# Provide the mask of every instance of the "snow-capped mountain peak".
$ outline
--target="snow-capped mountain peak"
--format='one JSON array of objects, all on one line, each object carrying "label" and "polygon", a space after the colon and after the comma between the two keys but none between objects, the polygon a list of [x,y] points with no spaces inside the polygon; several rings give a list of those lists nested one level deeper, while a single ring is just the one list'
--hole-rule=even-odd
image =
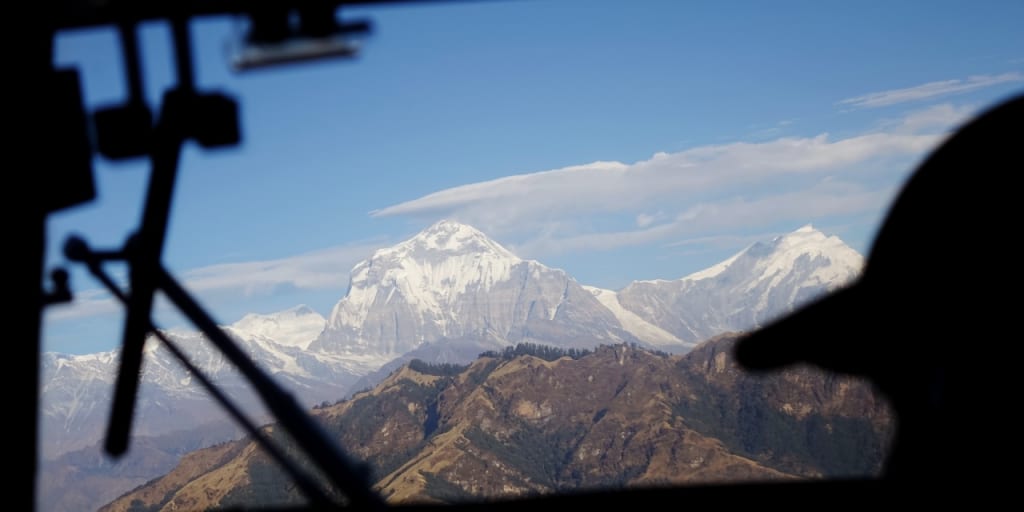
[{"label": "snow-capped mountain peak", "polygon": [[[465,357],[522,341],[566,347],[637,341],[671,351],[681,351],[722,332],[752,329],[857,276],[864,259],[835,236],[827,236],[809,224],[783,236],[753,244],[721,263],[679,279],[635,282],[618,292],[582,286],[563,271],[521,259],[473,227],[444,220],[392,248],[380,250],[352,269],[350,289],[334,308],[328,321],[305,305],[270,314],[249,314],[226,328],[243,350],[308,404],[338,399],[361,377],[365,377],[396,357]],[[119,351],[115,351],[85,355],[44,354],[42,359],[44,428],[41,435],[49,456],[94,443],[103,434]],[[138,422],[139,432],[154,435],[207,421],[216,409],[185,369],[155,340],[147,340]],[[172,330],[163,332],[189,354],[190,359],[235,396],[255,406],[255,397],[233,366],[197,331]]]},{"label": "snow-capped mountain peak", "polygon": [[756,242],[722,262],[674,281],[636,281],[616,294],[619,304],[649,323],[659,327],[687,342],[701,341],[719,333],[755,328],[791,311],[815,297],[846,284],[858,276],[863,266],[863,257],[837,237],[826,235],[809,224],[794,231],[763,242]]},{"label": "snow-capped mountain peak", "polygon": [[383,257],[396,258],[403,258],[407,257],[420,258],[443,254],[448,255],[456,255],[470,253],[491,255],[496,258],[503,258],[518,262],[519,258],[508,250],[472,226],[448,220],[441,220],[422,231],[413,237],[393,247],[378,250],[372,259],[378,259]]},{"label": "snow-capped mountain peak", "polygon": [[758,280],[769,280],[771,287],[798,270],[797,266],[804,265],[812,261],[817,263],[807,279],[831,289],[844,284],[859,273],[864,263],[864,258],[836,236],[828,236],[808,224],[791,233],[777,237],[767,243],[757,243],[747,249],[747,253],[760,259]]},{"label": "snow-capped mountain peak", "polygon": [[443,327],[451,313],[445,306],[471,290],[488,290],[496,283],[507,280],[514,266],[523,261],[518,257],[473,227],[452,221],[442,220],[409,239],[392,247],[377,250],[371,258],[358,263],[351,272],[349,293],[333,308],[328,324],[329,328],[353,327],[359,329],[365,324],[372,305],[394,301],[400,301]]},{"label": "snow-capped mountain peak", "polygon": [[861,271],[865,259],[836,236],[829,236],[807,224],[792,232],[778,236],[767,242],[756,242],[726,260],[701,271],[695,272],[682,278],[683,281],[698,281],[717,277],[735,265],[743,266],[745,271],[753,271],[751,287],[764,280],[779,281],[796,270],[795,266],[806,260],[818,260],[811,278],[830,289],[845,283]]},{"label": "snow-capped mountain peak", "polygon": [[564,328],[570,324],[569,315],[578,315],[576,322],[585,317],[593,318],[593,325],[572,328],[587,330],[588,339],[614,341],[627,335],[607,309],[563,271],[547,267],[537,262],[520,258],[473,227],[444,219],[413,237],[392,247],[379,250],[352,269],[348,293],[333,308],[324,332],[311,347],[348,354],[401,354],[433,341],[471,338],[500,344],[518,341],[540,341],[542,336],[553,336],[555,325]]},{"label": "snow-capped mountain peak", "polygon": [[296,347],[305,349],[320,333],[326,324],[326,319],[307,305],[300,305],[281,311],[268,314],[260,314],[250,313],[228,327],[232,329],[241,337],[263,337],[272,339],[280,345]]}]

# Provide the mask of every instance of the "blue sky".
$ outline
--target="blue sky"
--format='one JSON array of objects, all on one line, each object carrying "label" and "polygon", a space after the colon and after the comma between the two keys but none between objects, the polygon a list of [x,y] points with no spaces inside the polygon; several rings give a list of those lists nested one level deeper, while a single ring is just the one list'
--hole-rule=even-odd
[{"label": "blue sky", "polygon": [[[615,289],[634,279],[677,278],[726,258],[750,243],[811,223],[865,253],[893,194],[923,156],[969,115],[1024,89],[1024,2],[689,2],[510,1],[449,3],[351,9],[343,16],[370,18],[376,27],[359,58],[234,74],[227,64],[227,42],[245,27],[239,19],[211,18],[193,24],[199,82],[204,88],[224,90],[240,100],[244,142],[238,148],[216,151],[185,149],[164,260],[225,324],[248,312],[270,312],[305,302],[325,315],[345,291],[349,268],[377,248],[398,242],[443,217],[471,223],[523,256],[566,270],[583,283]],[[54,215],[49,225],[49,265],[64,264],[59,248],[69,232],[81,233],[95,246],[118,247],[138,222],[148,170],[146,160],[117,163],[95,159],[99,201]],[[120,342],[121,312],[85,273],[73,272],[76,304],[49,310],[44,328],[44,349],[78,354],[112,349]],[[56,44],[56,62],[80,68],[90,109],[118,101],[126,94],[113,30],[62,33]],[[148,99],[155,106],[172,79],[167,28],[155,23],[142,29]],[[182,321],[161,308],[156,318],[165,326],[178,326]]]}]

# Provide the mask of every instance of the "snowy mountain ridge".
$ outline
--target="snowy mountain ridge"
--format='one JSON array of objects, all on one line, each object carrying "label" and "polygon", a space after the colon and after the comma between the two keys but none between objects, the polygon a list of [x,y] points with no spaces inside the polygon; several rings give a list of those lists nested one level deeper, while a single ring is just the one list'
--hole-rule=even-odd
[{"label": "snowy mountain ridge", "polygon": [[562,270],[549,268],[535,261],[521,259],[473,227],[443,219],[410,239],[393,247],[379,250],[353,268],[348,292],[333,308],[324,331],[310,348],[334,353],[387,355],[394,358],[428,343],[447,339],[454,340],[477,339],[489,347],[522,341],[577,344],[626,341],[633,338],[617,322],[612,314]]},{"label": "snowy mountain ridge", "polygon": [[[307,405],[346,396],[353,384],[400,358],[419,357],[454,363],[482,352],[524,341],[566,347],[586,347],[630,341],[676,353],[722,332],[753,329],[858,276],[864,259],[835,236],[827,236],[809,225],[769,241],[755,243],[722,262],[676,280],[635,281],[618,292],[581,285],[564,271],[520,258],[473,227],[442,220],[402,243],[378,251],[352,268],[350,287],[326,319],[307,305],[269,314],[249,314],[224,328],[247,353]],[[106,420],[117,364],[117,351],[75,356],[49,353],[43,355],[43,387],[44,443],[49,455],[95,442]],[[138,430],[147,434],[204,422],[219,413],[194,381],[156,340],[147,340]],[[251,406],[257,402],[235,370],[201,334],[189,331],[166,331],[201,368]]]},{"label": "snowy mountain ridge", "polygon": [[319,334],[326,324],[326,319],[307,305],[300,305],[285,310],[269,314],[262,314],[250,313],[228,327],[241,337],[253,337],[258,336],[273,340],[280,345],[305,349]]},{"label": "snowy mountain ridge", "polygon": [[641,339],[653,345],[677,350],[681,347],[690,347],[694,344],[685,342],[669,332],[645,320],[638,315],[622,306],[615,291],[588,286],[584,286],[599,302],[610,310],[616,317],[624,329]]},{"label": "snowy mountain ridge", "polygon": [[[819,265],[807,275],[806,279],[833,289],[846,283],[859,273],[864,264],[864,258],[835,236],[827,236],[808,224],[789,234],[777,237],[765,245],[770,249],[770,257],[763,259],[763,263],[757,266],[760,273],[756,280],[751,282],[750,288],[756,286],[753,282],[768,280],[768,287],[778,286],[787,276],[799,271],[797,267],[804,258],[828,260],[829,264]],[[762,243],[758,242],[747,248],[744,252],[755,250]],[[733,258],[743,256],[742,252]]]},{"label": "snowy mountain ridge", "polygon": [[[347,387],[360,377],[386,363],[387,359],[340,357],[333,354],[310,352],[304,348],[322,329],[324,318],[310,308],[301,306],[269,315],[248,315],[234,324],[222,327],[248,355],[303,402],[309,405],[325,400],[335,400],[347,391]],[[41,359],[42,386],[41,399],[43,457],[51,457],[68,450],[90,445],[99,439],[109,411],[109,404],[119,366],[119,349],[95,354],[75,355],[45,352]],[[135,426],[138,434],[158,435],[226,418],[198,384],[156,337],[151,335],[145,342],[143,370]],[[263,413],[260,402],[231,363],[199,332],[174,329],[162,333],[189,355],[189,360],[221,386],[247,410],[260,417]]]},{"label": "snowy mountain ridge", "polygon": [[790,233],[776,237],[766,242],[756,242],[724,261],[676,280],[636,281],[615,293],[621,307],[634,313],[648,323],[664,329],[685,342],[698,342],[723,332],[748,330],[762,326],[823,294],[849,283],[860,275],[865,259],[836,236],[828,236],[808,224]]},{"label": "snowy mountain ridge", "polygon": [[412,238],[395,246],[378,250],[370,258],[359,263],[352,269],[348,295],[333,308],[329,317],[328,328],[360,327],[366,323],[370,307],[383,288],[390,294],[399,293],[409,305],[426,314],[443,327],[450,319],[443,306],[456,299],[474,285],[486,291],[495,283],[508,279],[513,266],[523,261],[473,227],[449,221],[440,221]]}]

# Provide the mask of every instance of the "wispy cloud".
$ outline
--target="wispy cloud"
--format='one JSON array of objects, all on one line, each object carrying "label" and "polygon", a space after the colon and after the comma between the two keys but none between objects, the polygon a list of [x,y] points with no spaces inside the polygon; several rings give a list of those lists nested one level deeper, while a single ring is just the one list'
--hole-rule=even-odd
[{"label": "wispy cloud", "polygon": [[814,174],[821,175],[849,170],[859,164],[881,158],[917,155],[933,146],[942,138],[934,134],[874,133],[834,141],[826,134],[808,138],[784,138],[762,143],[738,143],[700,147],[673,154],[660,153],[648,160],[627,164],[619,162],[600,162],[554,170],[506,177],[447,189],[371,212],[372,216],[417,215],[449,215],[494,229],[502,229],[519,223],[526,217],[549,217],[556,215],[630,210],[668,199],[676,202],[682,199],[698,197],[711,190],[740,185],[750,187],[788,175]]},{"label": "wispy cloud", "polygon": [[670,221],[640,229],[603,232],[561,237],[539,237],[513,247],[524,254],[550,254],[577,251],[609,250],[629,246],[646,244],[677,237],[684,237],[706,233],[719,233],[761,225],[769,225],[781,221],[853,214],[873,209],[880,209],[889,203],[895,191],[895,185],[876,189],[867,189],[857,184],[826,181],[808,188],[751,199],[740,197],[697,203],[679,213]]},{"label": "wispy cloud", "polygon": [[537,224],[559,219],[611,213],[631,213],[638,226],[647,230],[664,229],[642,213],[657,209],[678,211],[681,206],[695,207],[715,197],[734,196],[740,188],[757,193],[759,188],[780,187],[786,179],[820,180],[828,176],[870,171],[872,167],[883,168],[881,161],[895,158],[906,162],[936,145],[943,137],[938,134],[907,134],[893,131],[832,140],[825,134],[809,138],[784,138],[762,143],[739,143],[700,147],[673,154],[659,154],[649,160],[628,164],[617,162],[600,162],[556,170],[513,176],[451,188],[371,212],[375,216],[406,215],[424,217],[451,217],[473,224],[495,234],[537,230]]},{"label": "wispy cloud", "polygon": [[507,177],[445,189],[371,212],[372,216],[409,216],[427,223],[443,216],[475,225],[500,240],[522,256],[535,258],[576,251],[605,250],[758,229],[777,229],[781,224],[797,226],[822,219],[881,212],[917,161],[945,138],[948,132],[974,110],[968,107],[940,105],[914,112],[869,132],[838,139],[825,134],[809,137],[785,137],[758,143],[742,142],[702,146],[675,153],[660,153],[649,159],[633,163],[600,162]]},{"label": "wispy cloud", "polygon": [[753,126],[753,131],[748,135],[748,139],[761,140],[780,137],[792,126],[795,121],[794,119],[784,119],[770,126]]},{"label": "wispy cloud", "polygon": [[[660,153],[636,163],[599,162],[472,183],[443,190],[371,212],[373,216],[411,216],[428,223],[443,217],[461,220],[481,228],[526,258],[579,251],[599,251],[646,244],[692,245],[709,237],[732,236],[755,229],[775,229],[780,222],[798,225],[821,218],[881,211],[918,158],[945,138],[945,131],[973,113],[975,109],[945,104],[926,108],[882,124],[877,131],[836,139],[826,134],[809,137],[785,137],[763,142],[741,142],[702,146],[675,153]],[[388,241],[380,240],[333,247],[279,259],[226,263],[185,270],[179,274],[186,287],[204,299],[234,300],[270,295],[282,290],[344,290],[351,267]],[[105,291],[95,289],[77,293],[74,303],[52,310],[52,319],[78,318],[114,313],[121,309]]]},{"label": "wispy cloud", "polygon": [[661,212],[653,214],[645,213],[642,212],[636,216],[635,221],[637,227],[644,228],[652,224],[657,221],[661,220],[665,216]]},{"label": "wispy cloud", "polygon": [[956,106],[950,103],[936,105],[910,113],[894,124],[898,126],[907,132],[919,133],[931,130],[947,130],[952,127],[958,127],[975,115],[978,110],[975,106],[969,105]]},{"label": "wispy cloud", "polygon": [[275,289],[284,286],[302,289],[342,289],[348,284],[348,272],[359,260],[367,257],[383,244],[368,244],[345,245],[315,251],[280,259],[219,264],[185,271],[182,276],[188,287],[198,293],[219,290],[236,290],[248,296],[270,293]]},{"label": "wispy cloud", "polygon": [[953,94],[958,94],[1006,83],[1019,82],[1024,81],[1024,74],[1017,72],[1011,72],[995,75],[978,75],[969,77],[965,79],[955,79],[931,82],[911,87],[875,92],[841,100],[837,104],[855,108],[871,108],[888,106],[901,103],[925,100]]},{"label": "wispy cloud", "polygon": [[[367,257],[385,243],[359,243],[328,248],[279,259],[218,264],[187,270],[179,275],[187,289],[203,298],[224,295],[247,298],[271,294],[282,288],[314,290],[325,289],[344,290],[348,283],[349,271],[360,260]],[[70,305],[53,308],[50,318],[56,320],[86,317],[113,313],[122,308],[105,290],[90,289],[75,293],[75,299]]]},{"label": "wispy cloud", "polygon": [[690,237],[672,242],[665,245],[667,247],[706,246],[710,246],[718,248],[730,248],[750,245],[756,242],[770,239],[788,233],[785,231],[768,231],[745,235],[733,234],[712,235],[695,237]]},{"label": "wispy cloud", "polygon": [[80,291],[75,291],[73,302],[66,304],[58,304],[46,309],[47,318],[56,320],[110,314],[118,311],[121,306],[111,295],[104,290],[98,289],[88,289]]}]

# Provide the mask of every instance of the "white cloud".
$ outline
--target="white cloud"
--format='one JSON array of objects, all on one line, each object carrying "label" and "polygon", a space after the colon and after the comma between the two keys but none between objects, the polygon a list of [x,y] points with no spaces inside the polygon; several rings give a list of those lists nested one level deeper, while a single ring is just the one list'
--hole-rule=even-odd
[{"label": "white cloud", "polygon": [[654,208],[674,208],[737,188],[755,189],[761,186],[778,186],[784,179],[854,172],[875,161],[891,158],[910,159],[935,146],[942,138],[939,134],[873,133],[833,141],[825,134],[809,138],[784,138],[762,143],[738,143],[699,147],[673,154],[659,154],[649,160],[633,163],[601,162],[561,169],[507,177],[447,189],[371,212],[375,216],[405,215],[456,218],[494,234],[535,230],[537,222],[607,213],[632,213],[638,225],[645,228],[643,213]]},{"label": "white cloud", "polygon": [[380,244],[338,246],[280,259],[220,264],[185,271],[181,277],[190,289],[198,293],[216,290],[237,290],[248,296],[268,293],[281,286],[289,286],[302,289],[344,289],[348,282],[348,272],[356,262],[369,256]]},{"label": "white cloud", "polygon": [[899,121],[899,127],[908,132],[921,132],[927,130],[946,130],[960,126],[977,113],[977,108],[969,105],[955,106],[949,103],[945,103],[932,106],[909,114]]},{"label": "white cloud", "polygon": [[98,289],[88,289],[80,291],[75,291],[73,302],[66,304],[58,304],[46,309],[47,318],[56,320],[63,319],[87,317],[114,313],[121,308],[120,303],[104,290]]},{"label": "white cloud", "polygon": [[756,140],[762,140],[781,136],[795,121],[794,119],[785,119],[767,127],[753,126],[754,130],[749,134],[748,138]]},{"label": "white cloud", "polygon": [[660,214],[653,214],[641,213],[636,216],[635,222],[637,227],[643,228],[648,226],[657,221],[664,216]]},{"label": "white cloud", "polygon": [[[279,259],[218,264],[187,270],[181,273],[179,277],[189,291],[199,296],[206,297],[224,294],[235,296],[251,297],[270,294],[283,287],[312,290],[321,289],[335,289],[341,293],[348,284],[349,272],[358,261],[367,257],[383,243],[362,243],[328,248]],[[87,317],[117,312],[123,307],[104,290],[90,289],[75,293],[75,300],[69,305],[54,308],[48,317],[54,320]]]},{"label": "white cloud", "polygon": [[1001,84],[1024,81],[1024,74],[1017,72],[1012,72],[996,75],[979,75],[966,78],[931,82],[911,87],[871,93],[842,100],[837,103],[855,108],[871,108],[887,106],[901,103],[924,100],[952,94],[957,94]]},{"label": "white cloud", "polygon": [[[758,143],[744,142],[703,146],[675,153],[658,153],[649,159],[634,163],[600,162],[507,177],[450,188],[371,212],[375,216],[423,216],[424,223],[445,217],[472,223],[526,258],[578,251],[596,251],[656,243],[674,245],[771,226],[780,222],[801,225],[823,217],[881,211],[916,160],[946,137],[942,131],[961,122],[974,109],[947,104],[933,106],[881,125],[882,130],[838,139],[822,134],[812,137],[787,137]],[[178,274],[187,288],[203,299],[266,296],[282,289],[344,290],[351,267],[385,242],[338,246],[279,259],[218,264],[187,270]],[[114,313],[122,308],[103,290],[79,291],[73,304],[52,309],[51,318],[62,319]]]},{"label": "white cloud", "polygon": [[574,236],[537,238],[515,247],[518,252],[527,255],[582,251],[597,251],[656,242],[667,239],[719,233],[782,221],[852,214],[881,209],[890,202],[896,190],[896,186],[888,186],[881,189],[867,189],[855,184],[824,180],[816,185],[803,189],[751,199],[739,197],[693,204],[667,222],[634,230],[588,233]]},{"label": "white cloud", "polygon": [[759,143],[743,142],[703,146],[675,153],[656,153],[652,158],[634,163],[600,162],[507,177],[445,189],[371,212],[372,216],[411,216],[426,223],[441,218],[452,218],[475,225],[524,257],[542,259],[548,255],[580,251],[596,251],[761,229],[772,229],[852,215],[880,216],[899,185],[925,153],[940,144],[950,129],[972,113],[972,108],[938,104],[884,124],[874,131],[838,139],[822,134],[812,137],[785,137]]},{"label": "white cloud", "polygon": [[690,237],[672,242],[665,245],[667,247],[682,247],[694,245],[707,245],[726,248],[748,245],[758,241],[767,240],[788,233],[783,231],[773,231],[769,232],[761,232],[751,235],[737,235],[731,234]]}]

